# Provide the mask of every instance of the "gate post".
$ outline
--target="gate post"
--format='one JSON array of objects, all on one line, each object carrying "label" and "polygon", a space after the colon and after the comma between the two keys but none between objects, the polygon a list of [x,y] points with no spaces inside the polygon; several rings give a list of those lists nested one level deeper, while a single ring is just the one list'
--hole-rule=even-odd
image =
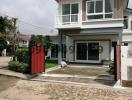
[{"label": "gate post", "polygon": [[115,60],[115,79],[116,81],[120,79],[121,77],[121,46],[117,45],[119,46],[116,46],[116,47],[115,51],[116,49]]},{"label": "gate post", "polygon": [[41,73],[45,71],[45,50],[44,46],[40,45],[33,45],[31,46],[30,47],[30,62],[31,72],[30,70],[31,74],[34,74]]}]

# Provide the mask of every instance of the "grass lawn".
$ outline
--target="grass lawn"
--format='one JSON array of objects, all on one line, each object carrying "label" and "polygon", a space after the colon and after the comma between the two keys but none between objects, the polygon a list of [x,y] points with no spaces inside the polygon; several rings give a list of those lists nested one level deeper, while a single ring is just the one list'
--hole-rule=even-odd
[{"label": "grass lawn", "polygon": [[54,67],[58,65],[58,61],[56,60],[46,60],[46,69]]}]

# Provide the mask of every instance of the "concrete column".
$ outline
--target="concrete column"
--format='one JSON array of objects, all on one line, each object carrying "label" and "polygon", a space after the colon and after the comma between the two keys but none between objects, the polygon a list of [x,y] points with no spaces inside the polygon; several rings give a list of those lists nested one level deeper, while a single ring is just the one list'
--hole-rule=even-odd
[{"label": "concrete column", "polygon": [[121,30],[118,34],[118,38],[117,45],[120,45],[121,47],[122,43],[122,38],[123,30]]},{"label": "concrete column", "polygon": [[59,33],[58,46],[58,63],[59,65],[62,60],[62,35],[59,31]]}]

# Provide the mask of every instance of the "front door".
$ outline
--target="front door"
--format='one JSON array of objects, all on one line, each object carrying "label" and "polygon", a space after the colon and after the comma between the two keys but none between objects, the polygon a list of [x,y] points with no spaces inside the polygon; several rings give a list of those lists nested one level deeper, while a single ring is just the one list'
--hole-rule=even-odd
[{"label": "front door", "polygon": [[76,42],[76,62],[80,62],[91,63],[100,63],[100,59],[99,48],[99,42]]}]

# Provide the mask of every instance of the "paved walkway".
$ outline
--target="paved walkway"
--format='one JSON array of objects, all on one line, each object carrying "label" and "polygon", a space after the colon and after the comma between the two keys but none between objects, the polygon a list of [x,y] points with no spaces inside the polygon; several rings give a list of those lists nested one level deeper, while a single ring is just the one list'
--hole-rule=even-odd
[{"label": "paved walkway", "polygon": [[0,75],[10,76],[19,78],[24,79],[30,79],[36,76],[37,75],[24,74],[16,72],[10,70],[9,71],[7,67],[9,62],[12,60],[12,57],[0,57]]},{"label": "paved walkway", "polygon": [[12,57],[0,57],[0,69],[8,66],[8,64],[12,59]]}]

